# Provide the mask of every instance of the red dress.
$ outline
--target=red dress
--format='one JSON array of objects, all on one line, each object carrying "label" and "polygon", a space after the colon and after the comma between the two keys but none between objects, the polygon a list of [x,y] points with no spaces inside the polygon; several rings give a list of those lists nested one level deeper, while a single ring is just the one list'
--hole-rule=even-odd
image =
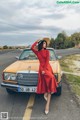
[{"label": "red dress", "polygon": [[[39,67],[39,71],[38,82],[37,89],[36,93],[40,94],[48,92],[54,93],[58,91],[56,89],[57,85],[56,78],[55,77],[50,64],[49,63],[49,50],[45,49],[38,51],[34,48],[37,44],[39,42],[35,42],[31,47],[31,50],[36,54],[38,58],[40,63]],[[43,73],[42,75],[42,71],[45,71],[44,75]]]}]

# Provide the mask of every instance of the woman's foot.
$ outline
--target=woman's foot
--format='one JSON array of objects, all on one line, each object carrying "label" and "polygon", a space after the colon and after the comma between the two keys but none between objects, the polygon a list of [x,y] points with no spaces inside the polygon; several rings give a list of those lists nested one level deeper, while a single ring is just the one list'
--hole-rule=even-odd
[{"label": "woman's foot", "polygon": [[45,114],[48,114],[49,112],[49,107],[46,107],[45,110]]},{"label": "woman's foot", "polygon": [[47,96],[47,102],[45,108],[45,114],[48,114],[49,113],[49,109],[51,97],[51,93],[48,93]]},{"label": "woman's foot", "polygon": [[49,105],[47,101],[45,108],[45,114],[48,114],[49,112]]},{"label": "woman's foot", "polygon": [[45,110],[45,111],[46,116],[49,112],[49,110]]}]

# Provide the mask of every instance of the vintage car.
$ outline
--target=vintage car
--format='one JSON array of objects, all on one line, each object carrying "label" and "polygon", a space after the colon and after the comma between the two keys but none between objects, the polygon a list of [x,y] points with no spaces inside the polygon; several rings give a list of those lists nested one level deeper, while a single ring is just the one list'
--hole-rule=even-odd
[{"label": "vintage car", "polygon": [[[32,48],[26,48],[28,49],[24,49],[21,53],[19,57],[17,55],[17,60],[6,68],[3,72],[2,77],[3,75],[3,79],[1,85],[1,86],[5,87],[7,92],[10,94],[17,92],[27,92],[27,93],[31,92],[36,93],[36,91],[38,80],[38,73],[39,65],[39,61],[37,57],[33,52],[31,49]],[[47,48],[50,52],[50,61],[49,61],[52,68],[58,84],[57,91],[56,95],[61,95],[61,91],[62,85],[61,83],[62,79],[62,75],[60,65],[58,59],[59,56],[56,55],[54,49],[52,48]]]}]

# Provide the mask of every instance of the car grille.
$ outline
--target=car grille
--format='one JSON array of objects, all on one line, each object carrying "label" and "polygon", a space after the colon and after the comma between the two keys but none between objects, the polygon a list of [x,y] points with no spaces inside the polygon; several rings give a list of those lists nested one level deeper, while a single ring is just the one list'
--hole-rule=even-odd
[{"label": "car grille", "polygon": [[17,80],[18,84],[23,85],[33,85],[37,86],[38,80],[38,73],[18,73],[17,76]]},{"label": "car grille", "polygon": [[[31,85],[34,86],[32,85],[37,86],[38,80],[38,73],[17,73],[17,83],[21,85]],[[58,74],[54,74],[55,77],[58,82]]]}]

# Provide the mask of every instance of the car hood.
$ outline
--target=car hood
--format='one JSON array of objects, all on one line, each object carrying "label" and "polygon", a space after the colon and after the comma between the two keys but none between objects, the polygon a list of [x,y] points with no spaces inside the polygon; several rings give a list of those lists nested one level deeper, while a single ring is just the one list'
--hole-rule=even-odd
[{"label": "car hood", "polygon": [[[15,62],[7,67],[3,72],[10,72],[15,73],[19,71],[25,71],[29,70],[38,72],[39,68],[39,61],[37,60],[30,60],[32,61],[28,60],[30,61],[26,60],[19,60]],[[51,65],[54,73],[57,73],[59,69],[59,62],[57,61],[50,61],[50,65]]]}]

